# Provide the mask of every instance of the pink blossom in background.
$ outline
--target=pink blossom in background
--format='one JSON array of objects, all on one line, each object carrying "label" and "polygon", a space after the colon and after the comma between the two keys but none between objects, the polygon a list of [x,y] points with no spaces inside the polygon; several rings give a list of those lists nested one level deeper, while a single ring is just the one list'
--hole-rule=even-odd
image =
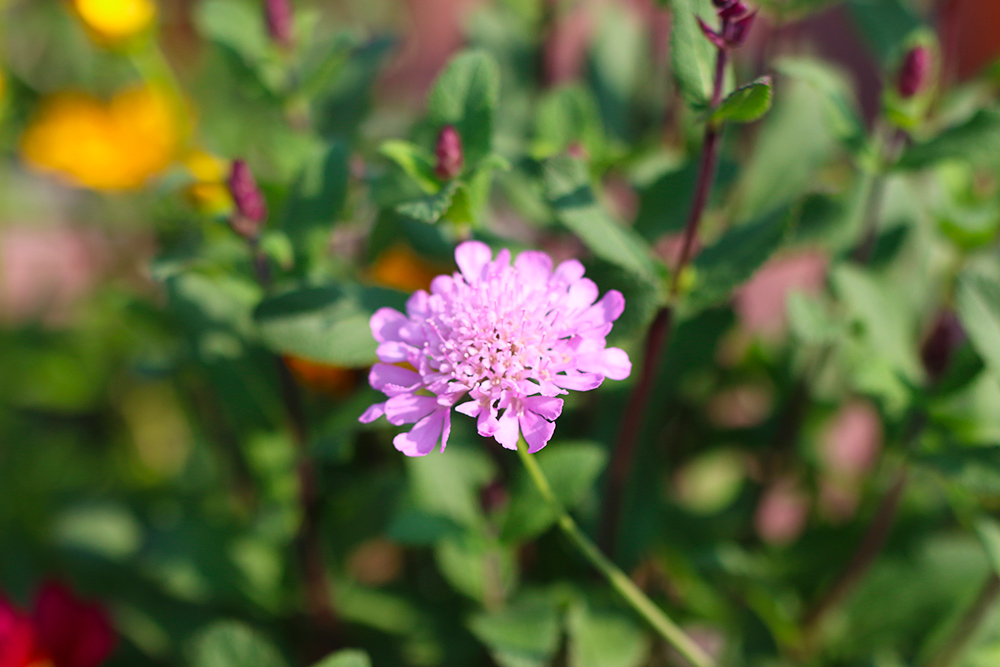
[{"label": "pink blossom in background", "polygon": [[851,477],[860,477],[869,472],[877,460],[882,448],[882,424],[877,410],[869,401],[855,400],[843,406],[830,422],[821,441],[821,458],[828,471],[833,474]]},{"label": "pink blossom in background", "polygon": [[36,318],[49,325],[64,325],[71,315],[75,304],[91,292],[101,275],[104,262],[103,242],[96,234],[68,225],[17,225],[0,228],[0,320],[16,323]]},{"label": "pink blossom in background", "polygon": [[631,364],[624,350],[606,347],[606,337],[625,308],[622,294],[611,289],[598,301],[598,287],[584,276],[584,266],[573,258],[553,267],[552,259],[541,251],[524,251],[511,263],[510,251],[503,249],[494,260],[490,247],[474,240],[457,246],[455,256],[460,272],[435,278],[429,292],[417,291],[407,300],[406,314],[384,307],[371,316],[371,327],[381,362],[371,368],[370,386],[385,393],[389,400],[371,406],[359,419],[366,424],[384,416],[394,425],[415,424],[412,430],[395,436],[395,447],[408,456],[426,456],[440,441],[442,451],[448,442],[452,409],[477,419],[478,433],[514,450],[522,435],[532,453],[544,447],[552,436],[564,403],[558,396],[571,390],[586,391],[599,387],[605,378],[623,380],[631,373]]},{"label": "pink blossom in background", "polygon": [[737,292],[734,305],[741,324],[748,331],[768,340],[780,339],[787,329],[786,305],[789,294],[797,291],[809,294],[818,294],[822,289],[826,278],[828,259],[824,253],[813,249],[772,259],[762,268]]},{"label": "pink blossom in background", "polygon": [[792,542],[799,537],[806,526],[810,505],[809,498],[801,488],[797,478],[786,478],[776,482],[766,489],[756,509],[754,520],[755,529],[762,540],[771,544],[782,545]]}]

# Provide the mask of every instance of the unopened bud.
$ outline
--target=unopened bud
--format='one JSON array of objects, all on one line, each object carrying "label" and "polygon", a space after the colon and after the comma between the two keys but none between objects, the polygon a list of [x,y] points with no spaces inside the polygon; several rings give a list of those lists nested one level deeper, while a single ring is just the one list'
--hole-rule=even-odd
[{"label": "unopened bud", "polygon": [[929,378],[933,382],[940,380],[946,372],[955,352],[966,340],[966,334],[956,315],[951,311],[946,311],[939,318],[933,329],[921,348],[921,357]]},{"label": "unopened bud", "polygon": [[901,97],[905,99],[911,98],[924,88],[929,78],[932,64],[932,56],[929,48],[923,45],[912,48],[906,55],[898,74],[897,89]]},{"label": "unopened bud", "polygon": [[291,48],[293,41],[293,11],[289,0],[265,0],[265,15],[268,32],[272,40],[283,48]]},{"label": "unopened bud", "polygon": [[233,201],[235,210],[230,223],[236,232],[248,239],[255,239],[258,235],[260,226],[267,217],[267,207],[266,202],[249,168],[244,160],[239,159],[233,161],[228,181],[228,185]]},{"label": "unopened bud", "polygon": [[726,42],[732,47],[740,46],[745,40],[756,17],[757,11],[748,14],[728,25],[724,35],[723,36]]},{"label": "unopened bud", "polygon": [[740,0],[735,0],[735,1],[719,10],[718,15],[723,19],[729,20],[741,17],[748,12],[748,7]]},{"label": "unopened bud", "polygon": [[705,37],[717,48],[721,50],[729,48],[722,36],[716,32],[703,20],[699,17],[697,17],[697,22]]},{"label": "unopened bud", "polygon": [[464,160],[461,138],[454,126],[446,125],[439,133],[435,149],[435,154],[437,161],[435,171],[438,177],[445,180],[455,179],[462,171]]}]

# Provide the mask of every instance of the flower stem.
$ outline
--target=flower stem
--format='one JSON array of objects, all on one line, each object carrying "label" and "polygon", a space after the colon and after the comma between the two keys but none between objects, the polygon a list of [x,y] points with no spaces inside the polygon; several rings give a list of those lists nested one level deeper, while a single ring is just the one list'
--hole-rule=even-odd
[{"label": "flower stem", "polygon": [[[601,522],[600,541],[606,551],[613,552],[617,541],[618,523],[628,478],[633,466],[637,437],[645,415],[655,377],[672,332],[674,303],[680,291],[681,276],[692,256],[698,229],[714,183],[718,163],[721,126],[710,120],[706,125],[694,195],[684,233],[680,254],[671,279],[667,302],[656,314],[646,337],[641,373],[631,393],[614,448],[608,479]],[[718,49],[711,104],[714,109],[722,99],[725,70],[728,62],[728,50]]]},{"label": "flower stem", "polygon": [[696,667],[713,667],[715,661],[656,605],[624,572],[608,559],[582,531],[564,508],[553,491],[549,482],[532,454],[528,453],[526,443],[521,439],[518,444],[518,453],[532,480],[546,502],[557,515],[557,524],[587,560],[599,571],[632,608],[690,663]]},{"label": "flower stem", "polygon": [[926,667],[951,667],[962,654],[985,618],[1000,596],[1000,577],[994,572],[988,578],[973,604],[966,612],[948,639],[942,650],[928,663]]}]

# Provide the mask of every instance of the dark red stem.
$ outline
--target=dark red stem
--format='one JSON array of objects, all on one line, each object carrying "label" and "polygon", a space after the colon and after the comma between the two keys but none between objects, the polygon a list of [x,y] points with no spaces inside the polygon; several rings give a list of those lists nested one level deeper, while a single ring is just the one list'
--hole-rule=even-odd
[{"label": "dark red stem", "polygon": [[[628,479],[633,466],[637,438],[646,413],[655,377],[673,328],[673,302],[680,289],[680,277],[692,256],[698,229],[714,183],[719,153],[720,126],[710,120],[706,126],[695,190],[685,230],[681,252],[672,276],[668,304],[658,310],[646,337],[642,369],[638,380],[632,391],[619,431],[612,455],[604,501],[599,540],[606,553],[614,554],[620,514]],[[728,50],[718,49],[711,103],[713,110],[721,102],[725,70],[728,62]]]}]

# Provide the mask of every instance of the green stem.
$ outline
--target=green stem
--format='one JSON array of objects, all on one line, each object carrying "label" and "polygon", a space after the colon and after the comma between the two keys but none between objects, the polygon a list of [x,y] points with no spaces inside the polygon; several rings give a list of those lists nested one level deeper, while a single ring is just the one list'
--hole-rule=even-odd
[{"label": "green stem", "polygon": [[689,662],[696,667],[714,667],[714,660],[700,647],[649,598],[624,572],[608,559],[580,529],[563,507],[533,455],[528,452],[526,443],[522,439],[518,444],[518,452],[523,463],[538,490],[558,517],[557,524],[584,556],[608,581],[615,590],[672,646]]}]

